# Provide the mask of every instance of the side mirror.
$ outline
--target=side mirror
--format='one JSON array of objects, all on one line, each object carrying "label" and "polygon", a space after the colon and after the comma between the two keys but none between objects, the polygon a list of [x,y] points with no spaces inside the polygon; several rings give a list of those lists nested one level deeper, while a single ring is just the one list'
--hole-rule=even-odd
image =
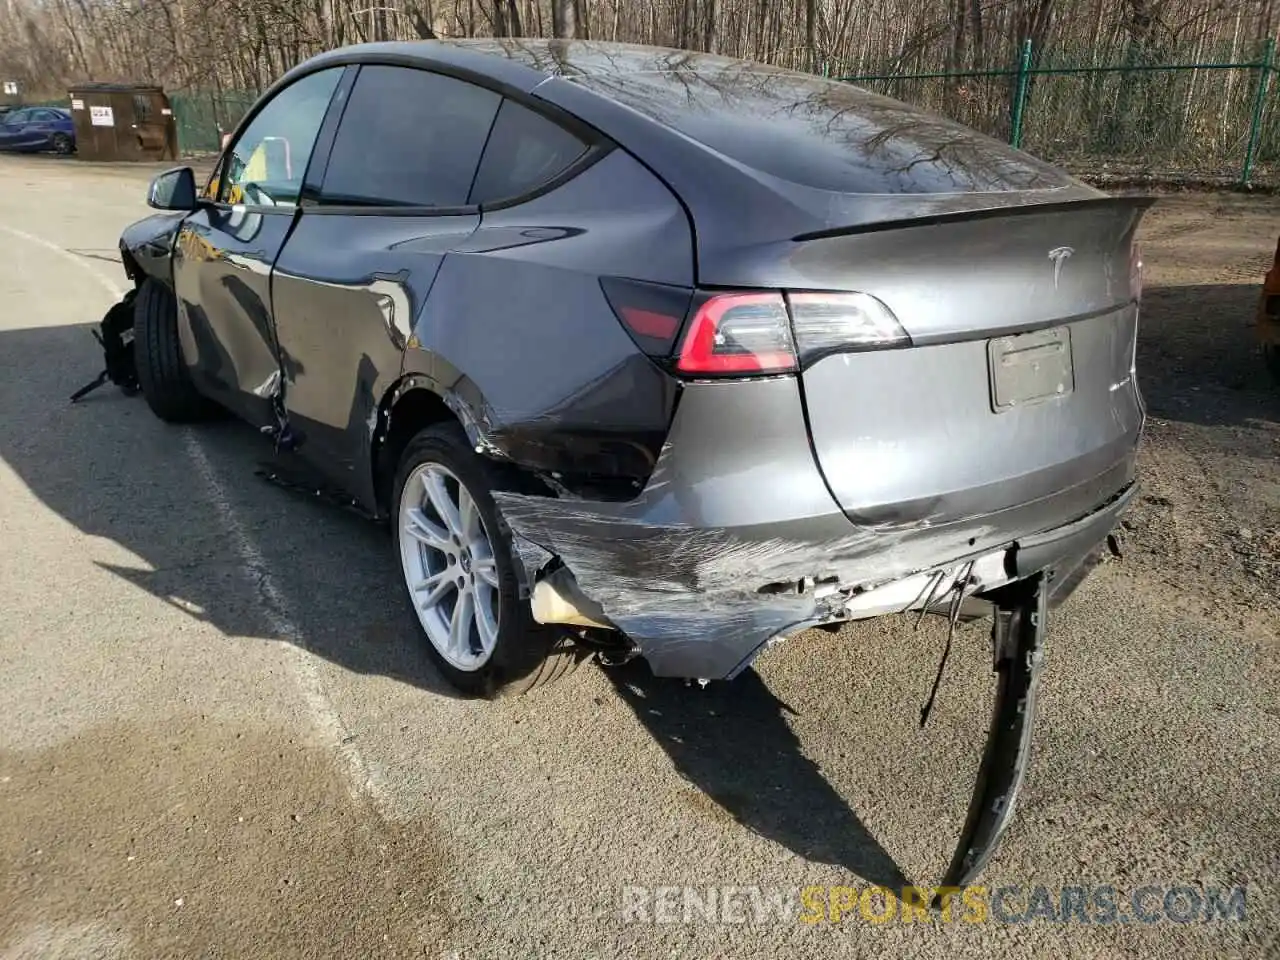
[{"label": "side mirror", "polygon": [[179,211],[191,211],[198,207],[193,170],[189,167],[179,167],[162,172],[152,180],[148,190],[147,201],[149,206],[162,210]]}]

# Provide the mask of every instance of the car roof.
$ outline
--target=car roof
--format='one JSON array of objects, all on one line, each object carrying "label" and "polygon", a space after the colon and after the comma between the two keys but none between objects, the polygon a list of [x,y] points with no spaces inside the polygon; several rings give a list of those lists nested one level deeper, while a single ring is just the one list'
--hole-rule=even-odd
[{"label": "car roof", "polygon": [[946,213],[1097,196],[1097,192],[1047,164],[960,124],[846,83],[755,62],[668,48],[596,41],[499,38],[377,43],[340,48],[310,59],[279,80],[272,91],[313,70],[346,64],[386,64],[416,66],[456,75],[568,114],[620,145],[672,188],[696,225],[699,264],[713,266],[715,257],[817,232]]},{"label": "car roof", "polygon": [[[844,194],[884,194],[1027,190],[1062,184],[1060,171],[959,124],[849,84],[775,66],[686,50],[614,42],[497,38],[367,44],[340,49],[310,62],[416,61],[425,66],[477,75],[556,102],[611,134],[622,120],[618,111],[639,115],[709,149],[714,155],[802,185]],[[586,104],[563,87],[568,83],[610,104]],[[630,150],[638,146],[634,138],[621,140]]]},{"label": "car roof", "polygon": [[502,75],[541,80],[551,76],[578,77],[613,75],[658,69],[670,61],[690,62],[691,58],[733,62],[725,58],[675,49],[617,42],[513,38],[462,38],[357,44],[339,48],[311,59],[306,65],[337,62],[354,63],[392,59],[416,60],[428,65],[454,67],[502,79]]}]

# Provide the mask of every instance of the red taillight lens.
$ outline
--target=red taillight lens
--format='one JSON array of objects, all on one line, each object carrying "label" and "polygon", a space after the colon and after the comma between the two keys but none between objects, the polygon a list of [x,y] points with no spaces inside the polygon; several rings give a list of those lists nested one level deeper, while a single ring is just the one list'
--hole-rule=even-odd
[{"label": "red taillight lens", "polygon": [[619,278],[608,277],[601,280],[601,286],[612,309],[637,346],[648,355],[655,358],[670,358],[675,342],[689,309],[693,291],[687,288]]},{"label": "red taillight lens", "polygon": [[1140,245],[1136,242],[1131,244],[1130,255],[1130,291],[1131,299],[1136,300],[1140,299],[1143,285],[1142,276],[1143,263]]},{"label": "red taillight lens", "polygon": [[786,306],[779,293],[715,294],[700,304],[685,334],[676,366],[680,373],[707,376],[786,373],[795,371],[797,362]]}]

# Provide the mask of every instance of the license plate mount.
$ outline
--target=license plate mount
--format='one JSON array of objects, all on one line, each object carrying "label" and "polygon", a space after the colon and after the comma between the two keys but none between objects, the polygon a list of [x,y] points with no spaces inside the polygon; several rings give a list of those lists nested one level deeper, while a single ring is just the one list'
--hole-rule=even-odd
[{"label": "license plate mount", "polygon": [[998,413],[1068,395],[1074,391],[1074,373],[1069,326],[1059,326],[1037,331],[994,338],[988,341],[990,400],[993,411]]}]

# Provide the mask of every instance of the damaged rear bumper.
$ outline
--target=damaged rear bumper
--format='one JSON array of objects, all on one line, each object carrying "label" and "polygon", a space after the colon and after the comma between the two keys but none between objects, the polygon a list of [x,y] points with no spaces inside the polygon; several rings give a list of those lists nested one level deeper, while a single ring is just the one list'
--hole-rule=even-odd
[{"label": "damaged rear bumper", "polygon": [[[730,678],[747,667],[771,640],[811,626],[921,608],[944,596],[963,570],[969,578],[968,594],[987,591],[1043,571],[1047,601],[1057,605],[1080,581],[1071,575],[1099,549],[1136,490],[1131,459],[1047,501],[1027,504],[996,514],[936,526],[925,523],[881,523],[855,527],[842,512],[751,527],[699,527],[656,519],[665,512],[644,498],[624,505],[497,494],[500,509],[512,529],[529,584],[556,557],[573,573],[578,586],[637,647],[656,675],[708,679]],[[1073,520],[1053,523],[1065,514]]]},{"label": "damaged rear bumper", "polygon": [[[926,582],[967,563],[998,555],[993,579],[990,559],[974,567],[992,581],[974,589],[991,589],[1004,581],[1024,578],[1043,570],[1058,602],[1078,579],[1067,576],[1103,541],[1132,494],[1139,421],[1122,420],[1089,451],[1078,447],[1059,462],[1029,456],[1030,475],[876,508],[874,514],[850,515],[835,501],[815,461],[795,380],[782,377],[755,381],[686,384],[670,432],[644,489],[632,501],[608,501],[496,493],[495,500],[510,529],[528,587],[561,563],[574,575],[578,589],[636,645],[656,675],[706,679],[729,678],[746,668],[769,640],[815,625],[911,607],[911,600],[876,612],[870,592],[916,576]],[[957,456],[981,456],[973,450],[957,449]]]}]

